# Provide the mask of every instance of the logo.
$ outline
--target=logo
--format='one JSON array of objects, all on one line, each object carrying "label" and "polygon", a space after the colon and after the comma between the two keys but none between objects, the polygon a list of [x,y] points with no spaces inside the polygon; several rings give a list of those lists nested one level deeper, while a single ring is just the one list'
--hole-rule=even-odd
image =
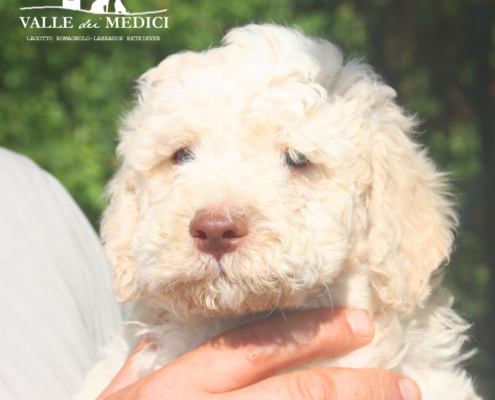
[{"label": "logo", "polygon": [[[168,9],[156,10],[158,11],[130,12],[129,13],[122,0],[113,0],[113,12],[110,11],[110,6],[111,0],[93,0],[89,9],[81,9],[81,0],[62,0],[62,6],[48,6],[26,7],[20,8],[21,11],[32,10],[62,9],[74,12],[79,12],[98,15],[102,15],[102,17],[98,17],[96,22],[90,19],[75,27],[81,29],[106,28],[154,28],[158,29],[163,28],[168,28],[168,16],[144,16],[142,15],[166,13]],[[57,16],[49,17],[43,16],[39,17],[35,16],[21,16],[20,19],[24,28],[59,29],[70,29],[75,28],[72,16]]]},{"label": "logo", "polygon": [[81,0],[62,0],[62,6],[48,6],[26,7],[20,8],[20,10],[50,9],[64,9],[68,10],[84,12],[94,14],[117,14],[136,15],[155,14],[162,13],[167,11],[167,9],[152,11],[141,12],[133,13],[129,13],[121,0],[114,0],[114,12],[109,12],[109,6],[110,0],[97,0],[93,1],[89,10],[81,9]]}]

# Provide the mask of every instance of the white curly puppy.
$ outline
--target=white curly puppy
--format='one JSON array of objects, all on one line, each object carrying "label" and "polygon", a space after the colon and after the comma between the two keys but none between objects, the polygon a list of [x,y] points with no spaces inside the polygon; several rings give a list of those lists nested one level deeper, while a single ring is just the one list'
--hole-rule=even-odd
[{"label": "white curly puppy", "polygon": [[[104,216],[102,234],[113,271],[118,300],[137,302],[144,329],[159,350],[146,349],[138,357],[137,367],[145,374],[170,362],[217,333],[275,310],[336,306],[367,310],[374,320],[377,332],[371,344],[351,354],[320,360],[300,368],[326,366],[375,367],[393,370],[418,381],[425,400],[477,400],[470,377],[457,365],[469,356],[460,352],[468,326],[452,309],[452,297],[441,286],[441,265],[449,258],[456,219],[443,177],[412,138],[415,121],[395,103],[396,93],[376,76],[369,66],[357,61],[345,63],[341,52],[328,41],[306,37],[296,30],[270,25],[251,25],[231,30],[224,39],[222,47],[199,53],[188,51],[173,55],[143,75],[139,82],[139,102],[125,120],[118,152],[125,161],[110,186],[112,201]],[[91,379],[102,380],[108,361]]]}]

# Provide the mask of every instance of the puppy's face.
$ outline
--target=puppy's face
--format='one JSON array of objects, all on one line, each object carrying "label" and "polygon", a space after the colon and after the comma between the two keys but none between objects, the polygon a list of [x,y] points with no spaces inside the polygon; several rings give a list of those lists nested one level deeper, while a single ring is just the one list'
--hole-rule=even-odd
[{"label": "puppy's face", "polygon": [[[372,206],[374,163],[387,157],[386,147],[373,154],[376,126],[380,121],[373,109],[393,98],[393,92],[384,85],[377,87],[364,66],[342,66],[341,54],[329,43],[313,42],[284,28],[256,27],[259,32],[272,39],[251,36],[247,46],[237,32],[231,34],[229,46],[199,54],[184,53],[169,58],[142,78],[140,103],[128,117],[121,134],[120,152],[124,157],[123,167],[109,187],[114,199],[105,216],[102,234],[114,269],[117,291],[122,300],[134,300],[142,296],[175,304],[194,313],[240,313],[300,306],[308,295],[331,284],[343,269],[375,262],[379,267],[392,247],[400,252],[401,243],[392,237],[404,233],[397,226],[398,215],[380,216],[395,201],[377,193],[384,210]],[[391,126],[399,131],[408,123],[394,105]],[[374,261],[368,250],[373,234],[375,242],[384,242]],[[404,154],[417,159],[415,149],[406,149]],[[396,167],[380,165],[380,175]],[[325,53],[325,60],[318,60],[315,51]],[[383,297],[392,297],[385,284],[384,284]],[[381,227],[373,233],[374,218]],[[392,239],[384,236],[389,228]],[[383,279],[384,273],[377,268],[378,275]],[[274,38],[288,43],[273,43]],[[402,190],[396,186],[384,190]]]},{"label": "puppy's face", "polygon": [[153,295],[169,297],[193,309],[244,312],[299,305],[307,295],[338,274],[348,256],[354,205],[358,200],[354,184],[356,151],[350,139],[332,123],[332,110],[319,96],[318,92],[308,86],[306,96],[314,96],[318,104],[310,117],[302,113],[296,123],[288,110],[303,108],[302,97],[282,84],[278,87],[257,87],[242,98],[222,99],[222,88],[218,87],[213,93],[196,88],[181,88],[181,103],[170,102],[167,107],[167,123],[159,124],[159,130],[153,133],[152,146],[161,156],[150,169],[137,172],[135,185],[139,206],[138,222],[132,245],[138,270],[138,279]]}]

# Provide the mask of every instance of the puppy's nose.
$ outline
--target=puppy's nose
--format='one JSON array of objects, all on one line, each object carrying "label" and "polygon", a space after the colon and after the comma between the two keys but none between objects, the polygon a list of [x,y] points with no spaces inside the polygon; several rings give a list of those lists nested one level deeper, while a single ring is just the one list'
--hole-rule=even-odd
[{"label": "puppy's nose", "polygon": [[208,211],[202,210],[197,213],[190,223],[189,228],[189,232],[194,239],[196,246],[200,251],[211,254],[219,261],[222,256],[227,253],[232,252],[237,249],[242,239],[248,232],[248,226],[247,219],[243,216],[233,216],[229,218],[225,216],[212,213]]}]

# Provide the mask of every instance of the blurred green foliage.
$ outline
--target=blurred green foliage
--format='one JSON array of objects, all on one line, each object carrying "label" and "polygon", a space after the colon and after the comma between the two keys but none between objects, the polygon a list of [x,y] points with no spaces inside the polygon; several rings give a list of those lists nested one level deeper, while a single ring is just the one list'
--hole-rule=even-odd
[{"label": "blurred green foliage", "polygon": [[[132,104],[134,79],[168,55],[184,48],[202,50],[216,44],[229,28],[251,22],[273,22],[285,25],[298,25],[307,33],[326,37],[340,46],[348,56],[365,57],[399,93],[399,100],[408,110],[424,119],[422,139],[439,165],[450,172],[459,194],[459,201],[464,210],[463,231],[446,277],[458,300],[457,307],[476,323],[476,346],[482,349],[469,368],[477,377],[480,393],[495,398],[495,374],[493,337],[494,300],[489,298],[490,286],[494,281],[495,267],[488,248],[495,244],[491,230],[485,230],[491,204],[483,205],[493,181],[481,179],[487,174],[493,176],[489,135],[493,135],[493,116],[484,107],[488,101],[493,107],[495,65],[493,9],[485,0],[336,0],[332,1],[316,0],[232,0],[226,3],[215,0],[124,0],[129,13],[168,8],[169,29],[106,29],[78,30],[77,25],[95,17],[88,14],[58,10],[44,10],[42,16],[72,15],[75,29],[23,29],[19,16],[40,16],[39,11],[20,11],[19,7],[58,5],[59,0],[3,0],[0,4],[2,39],[0,43],[0,144],[30,157],[58,178],[75,198],[95,227],[106,202],[103,196],[104,185],[118,166],[114,153],[119,119]],[[156,35],[161,37],[160,42],[34,42],[25,40],[30,35],[82,35],[101,36]],[[89,9],[92,0],[81,0],[82,9]]]}]

